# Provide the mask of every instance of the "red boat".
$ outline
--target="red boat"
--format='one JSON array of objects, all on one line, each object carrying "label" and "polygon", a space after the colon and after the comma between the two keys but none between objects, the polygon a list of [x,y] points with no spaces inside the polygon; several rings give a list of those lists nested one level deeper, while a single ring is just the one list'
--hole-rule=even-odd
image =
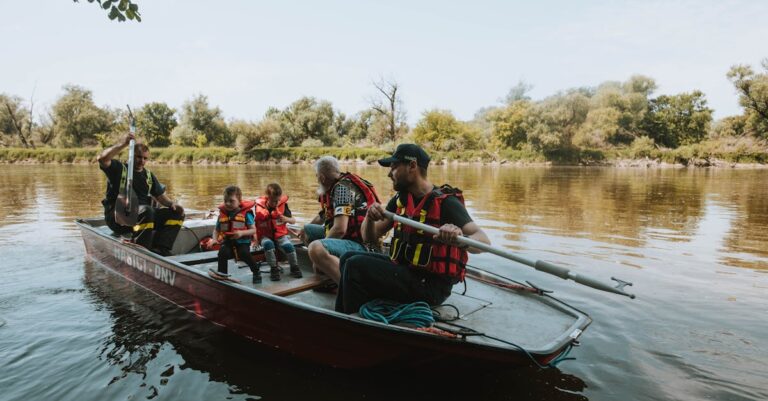
[{"label": "red boat", "polygon": [[[545,365],[568,352],[591,321],[586,314],[532,287],[474,268],[467,268],[467,293],[462,295],[463,286],[457,285],[445,305],[434,308],[439,317],[431,332],[368,320],[356,314],[348,315],[334,311],[335,294],[312,290],[327,284],[327,278],[313,274],[304,246],[297,246],[303,277],[295,279],[284,274],[281,281],[273,282],[266,278],[259,284],[251,284],[251,271],[230,265],[230,273],[241,279],[241,283],[213,279],[206,272],[216,266],[216,251],[201,252],[198,246],[199,240],[212,232],[214,220],[201,215],[189,215],[174,245],[174,256],[164,257],[114,235],[101,218],[77,220],[89,257],[105,268],[187,310],[259,343],[275,348],[299,358],[322,364],[349,369],[382,367],[417,368],[429,365],[464,370],[495,367],[512,367],[536,363]],[[256,248],[254,258],[263,260],[263,254]]]}]

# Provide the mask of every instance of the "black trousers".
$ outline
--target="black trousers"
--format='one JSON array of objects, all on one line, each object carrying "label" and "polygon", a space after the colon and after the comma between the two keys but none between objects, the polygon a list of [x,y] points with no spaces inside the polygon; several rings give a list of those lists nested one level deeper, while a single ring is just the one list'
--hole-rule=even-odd
[{"label": "black trousers", "polygon": [[368,252],[346,252],[340,260],[340,267],[341,277],[335,307],[336,311],[347,313],[358,312],[362,305],[374,299],[384,299],[400,303],[410,303],[418,301],[424,301],[431,305],[438,305],[444,302],[451,293],[453,284],[449,278],[394,263],[387,255]]},{"label": "black trousers", "polygon": [[228,273],[228,260],[235,257],[235,251],[238,258],[246,263],[253,274],[259,274],[259,269],[250,252],[250,244],[239,244],[234,240],[227,239],[222,243],[218,253],[218,272],[226,274]]},{"label": "black trousers", "polygon": [[105,204],[105,221],[108,227],[116,234],[124,234],[131,233],[134,242],[158,253],[162,255],[170,255],[176,238],[181,228],[181,224],[184,220],[184,216],[182,212],[174,211],[169,208],[155,208],[145,205],[140,206],[137,225],[133,227],[123,226],[116,223],[114,213],[115,204]]}]

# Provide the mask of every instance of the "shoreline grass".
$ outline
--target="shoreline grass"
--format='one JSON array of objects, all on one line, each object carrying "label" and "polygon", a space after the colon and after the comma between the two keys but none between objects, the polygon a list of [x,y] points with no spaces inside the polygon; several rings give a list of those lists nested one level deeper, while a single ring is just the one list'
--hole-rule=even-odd
[{"label": "shoreline grass", "polygon": [[[638,149],[631,148],[609,149],[562,149],[545,153],[507,149],[496,152],[473,150],[446,152],[429,152],[436,164],[456,162],[465,163],[498,164],[587,165],[636,165],[667,164],[687,166],[709,166],[741,164],[768,165],[768,152],[759,149],[741,148],[725,148],[712,143],[703,142],[695,145],[684,146],[676,149],[661,149],[653,147]],[[386,151],[374,148],[337,147],[297,148],[258,148],[243,153],[231,148],[215,147],[170,147],[151,149],[152,162],[163,164],[224,164],[295,163],[310,162],[322,156],[331,155],[344,162],[364,162],[370,164],[388,155]],[[0,163],[94,163],[102,149],[98,148],[0,148]]]}]

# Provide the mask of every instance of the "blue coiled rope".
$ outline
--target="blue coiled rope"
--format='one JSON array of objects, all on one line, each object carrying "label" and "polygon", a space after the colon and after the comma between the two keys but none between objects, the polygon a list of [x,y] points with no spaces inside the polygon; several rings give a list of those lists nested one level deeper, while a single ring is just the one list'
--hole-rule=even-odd
[{"label": "blue coiled rope", "polygon": [[416,302],[408,304],[402,304],[386,300],[376,299],[361,306],[359,312],[360,316],[366,319],[377,321],[388,324],[402,324],[414,327],[430,327],[435,321],[431,307],[425,302]]}]

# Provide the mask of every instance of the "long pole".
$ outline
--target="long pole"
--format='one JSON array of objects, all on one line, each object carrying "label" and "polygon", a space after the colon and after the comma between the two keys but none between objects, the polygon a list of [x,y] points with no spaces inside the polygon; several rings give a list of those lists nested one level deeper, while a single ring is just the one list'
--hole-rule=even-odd
[{"label": "long pole", "polygon": [[[126,186],[125,190],[126,198],[126,212],[130,211],[132,205],[130,205],[131,200],[131,196],[134,168],[134,164],[135,140],[131,139],[129,143],[129,149],[127,173]],[[130,120],[130,132],[135,135],[136,129],[135,120],[129,105],[128,108]]]},{"label": "long pole", "polygon": [[[496,248],[481,242],[465,237],[459,236],[456,241],[461,244],[488,252],[502,257],[534,268],[538,270],[558,277],[567,280],[572,280],[580,284],[604,291],[626,296],[634,300],[635,295],[625,292],[623,288],[631,283],[611,277],[619,284],[615,287],[609,284],[588,276],[574,272],[567,268],[548,262],[540,260],[531,260],[501,249]],[[440,231],[436,228],[401,216],[388,211],[384,211],[386,216],[402,224],[404,224],[431,234],[436,234]]]}]

